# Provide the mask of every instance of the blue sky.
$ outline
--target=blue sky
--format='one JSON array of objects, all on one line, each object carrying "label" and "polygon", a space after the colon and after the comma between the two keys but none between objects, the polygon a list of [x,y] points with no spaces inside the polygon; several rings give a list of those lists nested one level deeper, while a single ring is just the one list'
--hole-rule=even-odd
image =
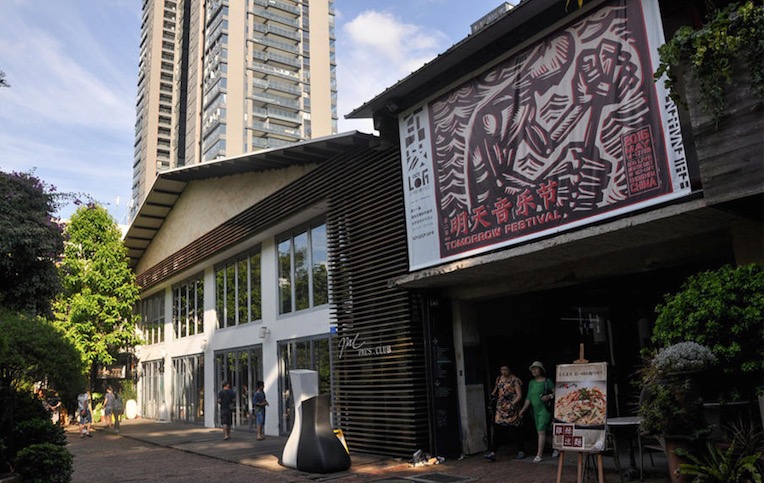
[{"label": "blue sky", "polygon": [[[1,0],[0,5],[0,68],[11,88],[0,90],[0,171],[31,171],[61,192],[83,193],[105,206],[119,223],[126,223],[131,189],[139,31],[142,3],[137,0]],[[339,132],[354,130],[373,132],[371,120],[345,120],[344,115],[366,102],[469,34],[470,24],[503,2],[497,0],[335,0],[336,19]],[[77,208],[68,204],[58,213],[65,218]]]}]

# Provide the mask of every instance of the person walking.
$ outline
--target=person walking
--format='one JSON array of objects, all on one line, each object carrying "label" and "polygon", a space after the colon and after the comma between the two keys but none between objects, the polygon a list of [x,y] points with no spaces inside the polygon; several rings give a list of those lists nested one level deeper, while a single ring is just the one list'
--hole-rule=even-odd
[{"label": "person walking", "polygon": [[[529,368],[533,378],[528,385],[527,397],[519,414],[524,415],[530,408],[532,412],[537,433],[537,453],[533,460],[534,464],[542,461],[544,449],[546,442],[546,433],[550,426],[552,420],[554,392],[554,383],[546,375],[545,369],[542,362],[538,361],[534,361]],[[552,457],[557,457],[559,453],[557,450],[553,450]]]},{"label": "person walking", "polygon": [[77,401],[77,414],[79,425],[79,430],[81,438],[88,437],[92,437],[91,433],[92,413],[90,408],[91,404],[90,391],[88,390],[78,396]]},{"label": "person walking", "polygon": [[230,439],[230,434],[233,416],[234,404],[235,406],[236,393],[232,390],[229,382],[224,380],[221,391],[218,394],[218,403],[220,406],[220,422],[223,429],[224,440]]},{"label": "person walking", "polygon": [[253,400],[256,428],[257,433],[256,440],[264,440],[264,428],[266,412],[266,408],[269,404],[264,391],[264,381],[257,381],[257,385]]},{"label": "person walking", "polygon": [[112,429],[112,416],[114,412],[115,404],[115,397],[112,386],[108,386],[106,392],[104,399],[104,414],[106,425],[106,429]]},{"label": "person walking", "polygon": [[517,459],[525,458],[522,431],[522,417],[519,412],[520,402],[523,396],[522,381],[512,373],[508,364],[501,364],[500,369],[500,374],[497,378],[491,395],[497,398],[493,427],[493,434],[489,451],[485,454],[485,458],[491,461],[495,461],[500,442],[511,441],[517,444]]}]

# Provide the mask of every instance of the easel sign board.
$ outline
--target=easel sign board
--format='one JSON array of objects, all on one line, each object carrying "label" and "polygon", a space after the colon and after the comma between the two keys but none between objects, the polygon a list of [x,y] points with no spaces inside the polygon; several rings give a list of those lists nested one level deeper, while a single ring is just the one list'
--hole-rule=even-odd
[{"label": "easel sign board", "polygon": [[560,451],[599,452],[605,450],[607,401],[607,362],[581,363],[557,365],[556,374],[553,434],[553,447]]}]

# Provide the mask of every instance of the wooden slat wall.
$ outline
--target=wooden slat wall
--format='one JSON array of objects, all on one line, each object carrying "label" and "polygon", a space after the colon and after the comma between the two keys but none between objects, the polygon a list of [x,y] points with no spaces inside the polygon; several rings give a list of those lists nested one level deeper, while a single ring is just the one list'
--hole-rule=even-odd
[{"label": "wooden slat wall", "polygon": [[[231,219],[137,276],[138,283],[144,290],[182,271],[196,266],[220,251],[234,245],[321,200],[328,200],[327,229],[332,292],[332,322],[337,328],[333,353],[333,394],[336,424],[341,428],[351,451],[409,457],[418,449],[428,450],[429,436],[428,396],[422,322],[412,316],[412,300],[406,291],[388,286],[389,280],[408,272],[402,179],[398,147],[374,150],[365,149],[351,150],[319,165],[316,169]],[[389,347],[391,353],[359,356],[358,351],[347,349],[341,359],[337,348],[342,338],[356,336],[365,348]]]},{"label": "wooden slat wall", "polygon": [[[353,176],[340,177],[327,222],[330,252],[330,271],[332,275],[333,319],[337,326],[337,343],[354,341],[356,349],[347,346],[342,357],[335,349],[333,365],[333,396],[336,422],[342,429],[352,451],[410,457],[417,449],[428,449],[429,434],[426,369],[422,324],[412,318],[412,303],[408,293],[387,286],[390,279],[408,272],[404,209],[399,153],[396,147],[364,161],[362,170],[353,170]],[[359,353],[359,349],[372,349],[372,354]]]}]

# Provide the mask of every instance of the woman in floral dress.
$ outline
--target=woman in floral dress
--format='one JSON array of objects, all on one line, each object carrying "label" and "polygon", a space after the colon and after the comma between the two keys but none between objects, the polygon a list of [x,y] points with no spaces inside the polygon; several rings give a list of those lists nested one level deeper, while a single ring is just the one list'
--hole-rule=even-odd
[{"label": "woman in floral dress", "polygon": [[499,443],[507,441],[516,443],[518,450],[516,458],[521,459],[525,457],[522,436],[522,418],[520,414],[520,402],[523,396],[522,381],[511,373],[510,367],[505,363],[500,368],[501,374],[497,377],[495,385],[491,395],[497,398],[493,429],[493,435],[489,451],[485,454],[485,458],[495,461]]}]

